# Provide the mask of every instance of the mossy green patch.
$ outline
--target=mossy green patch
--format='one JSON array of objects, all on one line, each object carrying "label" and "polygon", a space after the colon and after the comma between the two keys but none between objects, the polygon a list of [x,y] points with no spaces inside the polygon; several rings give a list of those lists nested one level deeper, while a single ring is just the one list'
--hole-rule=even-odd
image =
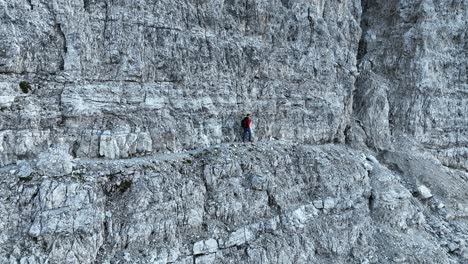
[{"label": "mossy green patch", "polygon": [[122,193],[126,191],[131,188],[132,184],[132,181],[130,180],[123,180],[119,186],[118,185],[118,190]]},{"label": "mossy green patch", "polygon": [[19,86],[22,92],[25,93],[29,93],[30,90],[31,92],[31,84],[29,82],[25,81],[21,81],[19,84]]},{"label": "mossy green patch", "polygon": [[34,178],[31,176],[28,176],[24,177],[19,177],[19,180],[23,182],[28,182],[32,180]]}]

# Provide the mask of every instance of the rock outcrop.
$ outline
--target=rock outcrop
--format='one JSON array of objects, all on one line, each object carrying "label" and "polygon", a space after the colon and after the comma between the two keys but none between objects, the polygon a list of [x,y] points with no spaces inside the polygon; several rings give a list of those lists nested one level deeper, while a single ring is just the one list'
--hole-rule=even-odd
[{"label": "rock outcrop", "polygon": [[357,84],[357,99],[355,105],[357,116],[361,119],[369,141],[373,147],[388,149],[390,134],[402,134],[409,135],[417,142],[427,149],[447,166],[468,170],[468,119],[466,114],[468,110],[467,35],[468,6],[466,1],[459,0],[451,1],[371,1],[367,0],[362,2],[366,10],[361,23],[363,30],[359,54],[360,74]]},{"label": "rock outcrop", "polygon": [[[464,0],[443,1],[427,0],[271,0],[110,1],[106,0],[0,0],[0,212],[0,264],[79,263],[468,263],[468,123],[467,40],[468,2]],[[255,145],[239,145],[240,119],[246,113],[252,113]]]},{"label": "rock outcrop", "polygon": [[[351,111],[351,97],[356,71],[356,56],[361,30],[359,26],[361,7],[358,1],[277,2],[263,1],[140,1],[136,4],[124,1],[29,1],[2,1],[3,43],[0,48],[4,51],[0,68],[2,74],[1,91],[3,111],[0,122],[4,140],[1,162],[5,165],[14,163],[25,155],[31,158],[46,150],[57,137],[63,137],[75,157],[98,157],[121,158],[159,152],[170,152],[236,140],[240,132],[238,119],[248,111],[255,117],[255,135],[258,140],[279,139],[310,143],[344,142],[344,133]],[[30,83],[32,93],[23,94],[18,85],[22,80]]]}]

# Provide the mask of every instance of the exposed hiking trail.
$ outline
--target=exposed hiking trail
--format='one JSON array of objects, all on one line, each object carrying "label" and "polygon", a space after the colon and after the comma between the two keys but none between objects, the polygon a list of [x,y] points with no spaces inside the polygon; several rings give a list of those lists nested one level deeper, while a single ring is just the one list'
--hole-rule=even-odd
[{"label": "exposed hiking trail", "polygon": [[[395,1],[359,0],[153,0],[126,1],[92,0],[0,0],[0,263],[17,264],[148,264],[289,263],[346,264],[387,264],[400,263],[449,264],[468,263],[468,109],[467,40],[468,1],[401,0]],[[239,144],[241,119],[251,113],[255,146]]]}]

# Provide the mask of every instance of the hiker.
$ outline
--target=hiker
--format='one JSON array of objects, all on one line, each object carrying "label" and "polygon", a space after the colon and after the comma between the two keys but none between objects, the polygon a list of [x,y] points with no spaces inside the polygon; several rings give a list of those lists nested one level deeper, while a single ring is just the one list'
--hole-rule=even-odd
[{"label": "hiker", "polygon": [[248,114],[242,119],[241,126],[243,128],[242,141],[244,143],[245,143],[245,139],[247,132],[249,135],[249,141],[253,144],[251,132],[251,123],[250,114]]}]

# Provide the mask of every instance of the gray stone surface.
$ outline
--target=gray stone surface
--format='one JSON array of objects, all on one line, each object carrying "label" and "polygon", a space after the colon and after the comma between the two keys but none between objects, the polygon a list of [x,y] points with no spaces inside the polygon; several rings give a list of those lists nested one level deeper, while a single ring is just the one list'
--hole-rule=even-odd
[{"label": "gray stone surface", "polygon": [[195,255],[211,253],[216,252],[218,249],[218,242],[214,239],[211,238],[211,239],[200,241],[195,243],[193,247],[193,254]]},{"label": "gray stone surface", "polygon": [[426,186],[422,185],[417,188],[417,189],[422,198],[427,199],[431,198],[433,196],[430,190]]},{"label": "gray stone surface", "polygon": [[[468,126],[467,37],[468,2],[464,0],[443,1],[429,0],[245,0],[130,1],[0,0],[0,264],[95,263],[428,263],[447,264],[468,262]],[[240,118],[251,112],[255,145],[240,145]]]},{"label": "gray stone surface", "polygon": [[468,110],[467,33],[468,4],[466,0],[444,1],[423,0],[419,1],[379,1],[365,0],[361,2],[365,9],[361,23],[363,31],[359,53],[360,76],[357,82],[357,95],[355,103],[357,118],[361,120],[369,142],[372,147],[389,149],[390,134],[406,133],[420,143],[447,166],[468,169],[468,119],[466,114]]},{"label": "gray stone surface", "polygon": [[[11,164],[24,155],[32,157],[47,149],[59,136],[64,137],[75,157],[93,157],[124,158],[158,152],[170,152],[237,140],[240,134],[239,119],[246,112],[252,113],[255,140],[280,139],[311,143],[343,142],[351,108],[351,98],[356,68],[356,55],[360,33],[359,20],[361,8],[358,1],[299,1],[295,3],[288,1],[140,1],[136,4],[125,1],[67,1],[59,0],[9,1],[2,0],[0,4],[3,14],[2,22],[0,99],[2,111],[0,122],[4,150],[0,159],[3,164]],[[24,95],[18,85],[23,79],[30,83],[32,91]],[[24,147],[12,142],[29,142]]]}]

